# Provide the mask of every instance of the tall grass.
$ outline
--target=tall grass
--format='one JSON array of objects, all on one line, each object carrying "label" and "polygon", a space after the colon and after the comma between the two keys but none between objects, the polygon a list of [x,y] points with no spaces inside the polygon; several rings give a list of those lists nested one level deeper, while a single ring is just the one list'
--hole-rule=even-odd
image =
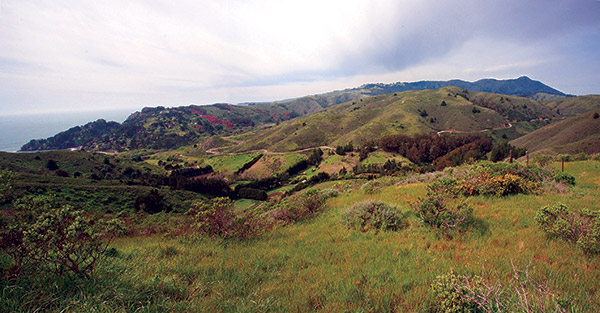
[{"label": "tall grass", "polygon": [[[157,235],[121,238],[115,242],[116,256],[104,258],[92,281],[73,281],[67,277],[57,280],[38,278],[14,282],[1,282],[0,311],[37,311],[108,312],[145,311],[150,312],[308,312],[313,311],[336,312],[427,312],[435,303],[430,286],[437,276],[453,272],[458,274],[479,275],[488,280],[508,284],[514,271],[511,262],[521,268],[530,262],[529,275],[537,281],[546,283],[550,289],[573,300],[582,312],[596,312],[600,307],[600,256],[585,256],[580,249],[563,241],[549,238],[537,227],[534,217],[539,207],[561,201],[571,208],[587,207],[597,209],[600,168],[590,161],[569,163],[574,170],[578,165],[583,169],[571,172],[579,182],[586,180],[583,173],[597,179],[572,187],[567,194],[517,195],[502,197],[482,196],[468,197],[476,222],[471,228],[448,239],[435,231],[420,224],[409,209],[409,204],[425,193],[425,184],[393,185],[368,194],[359,188],[328,200],[325,211],[315,218],[275,229],[256,238],[245,240],[210,239],[202,236],[172,237]],[[367,199],[379,200],[395,206],[407,216],[409,226],[399,231],[364,232],[347,228],[340,222],[342,213],[351,206]]]}]

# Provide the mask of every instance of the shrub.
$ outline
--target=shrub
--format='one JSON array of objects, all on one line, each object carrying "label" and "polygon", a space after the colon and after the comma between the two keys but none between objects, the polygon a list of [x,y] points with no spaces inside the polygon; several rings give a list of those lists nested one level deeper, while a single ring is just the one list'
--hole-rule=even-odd
[{"label": "shrub", "polygon": [[412,209],[419,220],[428,226],[440,229],[447,233],[452,230],[460,227],[469,225],[473,220],[472,214],[473,210],[468,204],[459,198],[459,192],[456,185],[457,180],[449,178],[441,178],[434,181],[427,186],[427,192],[424,198],[419,198],[417,202],[412,203]]},{"label": "shrub", "polygon": [[71,272],[83,277],[89,278],[93,271],[97,260],[103,255],[112,240],[123,230],[122,225],[118,220],[110,219],[94,220],[85,216],[82,212],[67,205],[57,208],[48,197],[30,197],[18,202],[9,227],[3,226],[0,233],[0,248],[13,258],[13,262],[10,274],[15,275],[21,274],[27,271],[48,271],[60,275],[66,272]]},{"label": "shrub", "polygon": [[13,172],[6,170],[1,170],[0,168],[0,204],[3,203],[10,201],[12,199],[13,187],[13,183],[15,178],[15,174]]},{"label": "shrub", "polygon": [[397,179],[396,179],[392,177],[382,177],[382,178],[371,180],[363,184],[361,188],[365,191],[366,194],[372,194],[379,191],[382,188],[393,185],[397,182]]},{"label": "shrub", "polygon": [[50,265],[53,271],[58,274],[69,271],[88,278],[93,270],[97,259],[104,254],[110,242],[122,229],[117,220],[103,221],[95,221],[84,216],[82,212],[67,205],[60,208],[44,212],[37,219],[23,234],[23,242],[32,252],[33,258]]},{"label": "shrub", "polygon": [[545,167],[547,165],[553,160],[553,156],[547,155],[537,155],[533,158],[533,162],[537,164],[541,167]]},{"label": "shrub", "polygon": [[69,176],[68,172],[62,169],[58,169],[53,173],[57,176],[62,177],[69,177]]},{"label": "shrub", "polygon": [[351,228],[355,228],[362,231],[366,231],[372,228],[379,230],[388,230],[397,231],[405,226],[404,216],[397,208],[384,203],[380,201],[367,200],[362,202],[355,204],[342,214],[342,223]]},{"label": "shrub", "polygon": [[326,201],[326,195],[316,190],[312,189],[302,193],[297,193],[283,199],[280,203],[276,204],[270,215],[275,221],[279,221],[285,224],[289,224],[293,222],[297,222],[305,218],[311,217],[318,213],[318,212]]},{"label": "shrub", "polygon": [[570,174],[562,172],[559,172],[554,175],[554,180],[560,183],[563,183],[569,185],[575,185],[575,177]]},{"label": "shrub", "polygon": [[573,300],[550,290],[546,283],[540,283],[533,280],[528,273],[529,264],[522,270],[516,268],[511,262],[513,272],[511,280],[505,284],[498,281],[487,280],[477,275],[458,275],[453,273],[437,276],[431,287],[435,301],[431,310],[437,312],[583,312]]},{"label": "shrub", "polygon": [[453,195],[457,195],[462,194],[466,196],[477,195],[487,195],[504,196],[512,194],[525,193],[537,193],[541,186],[539,181],[548,180],[553,180],[549,173],[533,167],[525,167],[516,163],[511,164],[503,163],[494,163],[487,161],[483,161],[473,165],[457,169],[453,176],[456,178],[441,178],[436,181],[432,182],[431,187],[436,189],[439,192],[444,192]]},{"label": "shrub", "polygon": [[339,191],[335,189],[329,188],[321,190],[321,195],[326,199],[337,197],[339,195]]},{"label": "shrub", "polygon": [[421,198],[415,203],[413,203],[413,210],[418,219],[428,226],[437,228],[447,232],[462,226],[470,224],[473,219],[472,214],[473,210],[471,206],[464,202],[459,202],[455,197],[451,197],[447,194],[435,194],[429,193],[425,198]]},{"label": "shrub", "polygon": [[457,275],[452,272],[449,274],[437,276],[436,279],[431,286],[431,289],[436,300],[436,311],[439,312],[452,313],[457,312],[482,312],[477,305],[471,298],[475,298],[477,294],[481,294],[481,285],[482,281],[481,277],[477,276],[472,277],[464,275]]},{"label": "shrub", "polygon": [[556,236],[573,243],[582,248],[584,252],[594,254],[600,253],[600,212],[585,210],[581,212],[574,212],[569,210],[567,206],[561,203],[545,206],[540,209],[536,215],[535,219],[541,229],[551,235]]},{"label": "shrub", "polygon": [[59,169],[57,162],[51,159],[49,160],[48,160],[46,164],[46,168],[51,171],[55,171],[55,170]]},{"label": "shrub", "polygon": [[241,214],[236,214],[233,209],[233,201],[225,197],[219,197],[207,202],[194,202],[188,214],[192,215],[196,227],[202,232],[212,237],[231,238],[247,238],[256,235],[267,226],[252,213],[248,212]]}]

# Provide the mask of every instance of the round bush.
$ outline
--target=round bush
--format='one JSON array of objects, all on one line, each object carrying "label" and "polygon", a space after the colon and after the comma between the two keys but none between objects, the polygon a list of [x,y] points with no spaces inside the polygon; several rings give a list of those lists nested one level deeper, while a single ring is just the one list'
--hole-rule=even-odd
[{"label": "round bush", "polygon": [[354,228],[366,231],[372,228],[379,230],[390,230],[395,231],[404,227],[406,225],[404,216],[397,208],[384,203],[380,201],[367,200],[362,202],[355,204],[342,214],[342,223],[350,228]]}]

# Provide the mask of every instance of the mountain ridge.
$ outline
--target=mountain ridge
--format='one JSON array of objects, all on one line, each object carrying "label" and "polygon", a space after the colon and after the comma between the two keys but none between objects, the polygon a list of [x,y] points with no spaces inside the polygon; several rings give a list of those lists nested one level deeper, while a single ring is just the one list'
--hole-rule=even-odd
[{"label": "mountain ridge", "polygon": [[[525,76],[515,79],[507,80],[483,79],[473,83],[459,80],[443,81],[423,81],[410,83],[368,84],[358,87],[298,98],[267,103],[254,103],[238,105],[220,103],[209,105],[193,105],[169,108],[161,107],[146,107],[139,111],[133,113],[117,128],[102,128],[95,132],[79,133],[69,130],[45,139],[31,141],[22,147],[20,151],[28,151],[71,148],[79,146],[93,150],[115,150],[119,151],[143,148],[161,149],[172,148],[187,144],[199,143],[204,139],[214,135],[233,135],[243,133],[265,125],[275,125],[288,120],[322,111],[332,106],[372,96],[402,92],[403,89],[417,90],[436,89],[455,84],[465,90],[486,89],[503,90],[507,92],[526,94],[551,94],[562,99],[568,95],[541,83]],[[69,136],[78,138],[70,141]]]}]

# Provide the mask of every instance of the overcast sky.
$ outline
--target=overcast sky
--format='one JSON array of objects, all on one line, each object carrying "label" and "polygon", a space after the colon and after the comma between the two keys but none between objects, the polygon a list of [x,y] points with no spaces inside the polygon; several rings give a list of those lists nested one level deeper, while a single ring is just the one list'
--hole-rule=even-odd
[{"label": "overcast sky", "polygon": [[309,0],[297,1],[275,0],[166,0],[126,1],[50,0],[46,1],[0,0],[0,113],[125,109],[137,110],[145,106],[176,106],[222,102],[270,101],[358,86],[370,82],[463,79],[472,81],[483,78],[514,78],[525,75],[570,94],[600,94],[600,0],[461,0],[457,1],[391,0]]}]

